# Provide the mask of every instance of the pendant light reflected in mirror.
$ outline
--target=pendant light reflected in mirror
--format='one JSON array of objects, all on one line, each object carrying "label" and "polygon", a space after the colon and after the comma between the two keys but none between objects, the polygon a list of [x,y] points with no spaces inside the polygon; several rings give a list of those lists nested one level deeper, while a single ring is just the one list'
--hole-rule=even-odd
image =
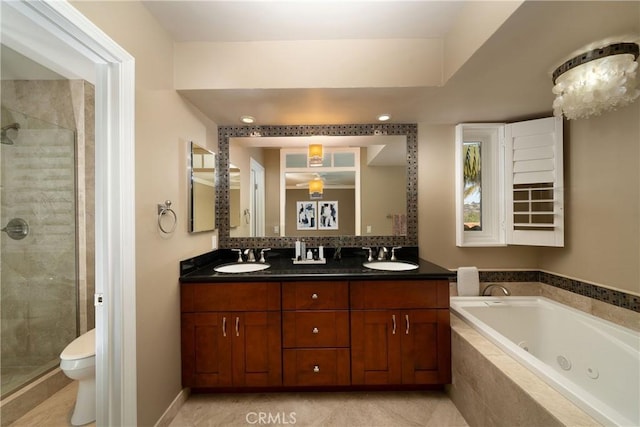
[{"label": "pendant light reflected in mirror", "polygon": [[320,144],[310,144],[308,148],[308,167],[319,167],[323,165],[323,146]]},{"label": "pendant light reflected in mirror", "polygon": [[309,196],[311,200],[322,199],[323,193],[324,184],[322,179],[317,175],[313,180],[309,181]]}]

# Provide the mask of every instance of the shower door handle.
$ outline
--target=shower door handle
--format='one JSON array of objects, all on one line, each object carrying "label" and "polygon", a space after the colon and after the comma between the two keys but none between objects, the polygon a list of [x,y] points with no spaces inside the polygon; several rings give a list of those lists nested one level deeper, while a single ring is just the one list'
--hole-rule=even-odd
[{"label": "shower door handle", "polygon": [[24,219],[20,218],[15,218],[10,220],[8,224],[3,228],[0,231],[6,232],[8,236],[12,239],[16,240],[20,240],[26,237],[29,233],[29,228],[28,224]]}]

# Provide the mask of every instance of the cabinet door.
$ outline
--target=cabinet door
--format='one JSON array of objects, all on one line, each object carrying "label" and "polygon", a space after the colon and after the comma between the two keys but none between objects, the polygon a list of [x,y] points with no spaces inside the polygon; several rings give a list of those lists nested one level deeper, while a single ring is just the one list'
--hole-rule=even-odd
[{"label": "cabinet door", "polygon": [[450,352],[449,315],[448,310],[410,310],[401,313],[402,359],[402,384],[441,384],[450,382]]},{"label": "cabinet door", "polygon": [[400,349],[402,326],[400,322],[399,313],[387,310],[375,311],[365,311],[353,310],[351,314],[352,337],[351,341],[352,373],[352,385],[363,385],[400,384],[402,357]]},{"label": "cabinet door", "polygon": [[182,315],[182,381],[184,387],[220,387],[232,385],[231,368],[231,342],[229,334],[229,316],[219,313],[189,313]]},{"label": "cabinet door", "polygon": [[231,314],[231,330],[232,346],[233,386],[248,387],[277,386],[282,384],[281,312],[239,312]]}]

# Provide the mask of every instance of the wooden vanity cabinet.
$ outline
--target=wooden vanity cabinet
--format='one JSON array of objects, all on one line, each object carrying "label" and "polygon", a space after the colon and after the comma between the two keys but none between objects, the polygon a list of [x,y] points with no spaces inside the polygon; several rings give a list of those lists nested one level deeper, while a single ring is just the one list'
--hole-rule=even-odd
[{"label": "wooden vanity cabinet", "polygon": [[451,352],[449,314],[449,287],[446,280],[417,281],[351,281],[351,363],[352,385],[446,384],[451,382]]},{"label": "wooden vanity cabinet", "polygon": [[251,283],[206,284],[182,284],[181,291],[182,380],[185,387],[203,388],[226,387],[261,387],[278,386],[282,384],[280,284],[267,282]]},{"label": "wooden vanity cabinet", "polygon": [[181,288],[182,378],[184,387],[199,389],[213,389],[301,387],[443,385],[451,382],[451,350],[449,318],[449,286],[447,280],[363,280],[322,281],[204,283],[182,283]]},{"label": "wooden vanity cabinet", "polygon": [[288,386],[333,386],[350,384],[349,284],[345,281],[315,281],[313,282],[287,282],[282,284],[283,334],[283,385]]}]

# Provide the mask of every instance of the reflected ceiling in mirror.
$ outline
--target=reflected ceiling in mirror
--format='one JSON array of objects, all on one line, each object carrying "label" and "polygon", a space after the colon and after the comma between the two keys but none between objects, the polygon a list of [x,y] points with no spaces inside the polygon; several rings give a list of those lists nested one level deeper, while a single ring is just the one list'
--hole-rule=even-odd
[{"label": "reflected ceiling in mirror", "polygon": [[[244,142],[255,141],[254,146],[270,146],[276,150],[283,147],[283,137],[292,142],[297,139],[305,139],[304,145],[308,144],[309,139],[325,140],[321,143],[330,150],[334,140],[337,146],[344,147],[348,145],[361,147],[366,146],[366,152],[378,154],[377,161],[383,163],[381,159],[388,159],[389,154],[394,154],[398,158],[384,161],[397,164],[400,158],[406,172],[401,183],[396,185],[404,190],[399,192],[407,195],[403,206],[381,210],[386,217],[398,212],[406,219],[406,235],[381,235],[374,232],[367,234],[366,222],[361,223],[360,235],[356,232],[328,236],[321,233],[311,233],[305,237],[310,244],[330,246],[388,245],[417,246],[417,124],[370,124],[368,125],[325,125],[291,126],[220,126],[218,133],[219,155],[219,166],[221,171],[228,170],[230,160],[236,162],[230,153],[236,150],[236,145],[229,146],[240,140]],[[263,237],[248,237],[250,234],[237,236],[235,229],[230,234],[230,191],[228,174],[220,174],[219,190],[216,194],[218,226],[221,247],[290,247],[295,240],[295,235],[275,236],[267,231],[276,228],[267,226]],[[301,180],[295,183],[291,181],[288,186],[302,186],[304,191],[308,191]],[[372,144],[372,136],[376,136],[386,143]],[[288,174],[282,177],[282,181],[295,179],[293,175]],[[271,197],[272,188],[267,185],[267,198]],[[348,138],[349,143],[337,142],[340,138]],[[351,182],[360,180],[351,173]],[[402,141],[402,149],[398,150],[398,141]],[[384,150],[386,146],[388,153],[377,153]],[[387,149],[395,145],[394,150]],[[385,200],[382,195],[378,200]],[[369,160],[363,159],[363,164]]]}]

